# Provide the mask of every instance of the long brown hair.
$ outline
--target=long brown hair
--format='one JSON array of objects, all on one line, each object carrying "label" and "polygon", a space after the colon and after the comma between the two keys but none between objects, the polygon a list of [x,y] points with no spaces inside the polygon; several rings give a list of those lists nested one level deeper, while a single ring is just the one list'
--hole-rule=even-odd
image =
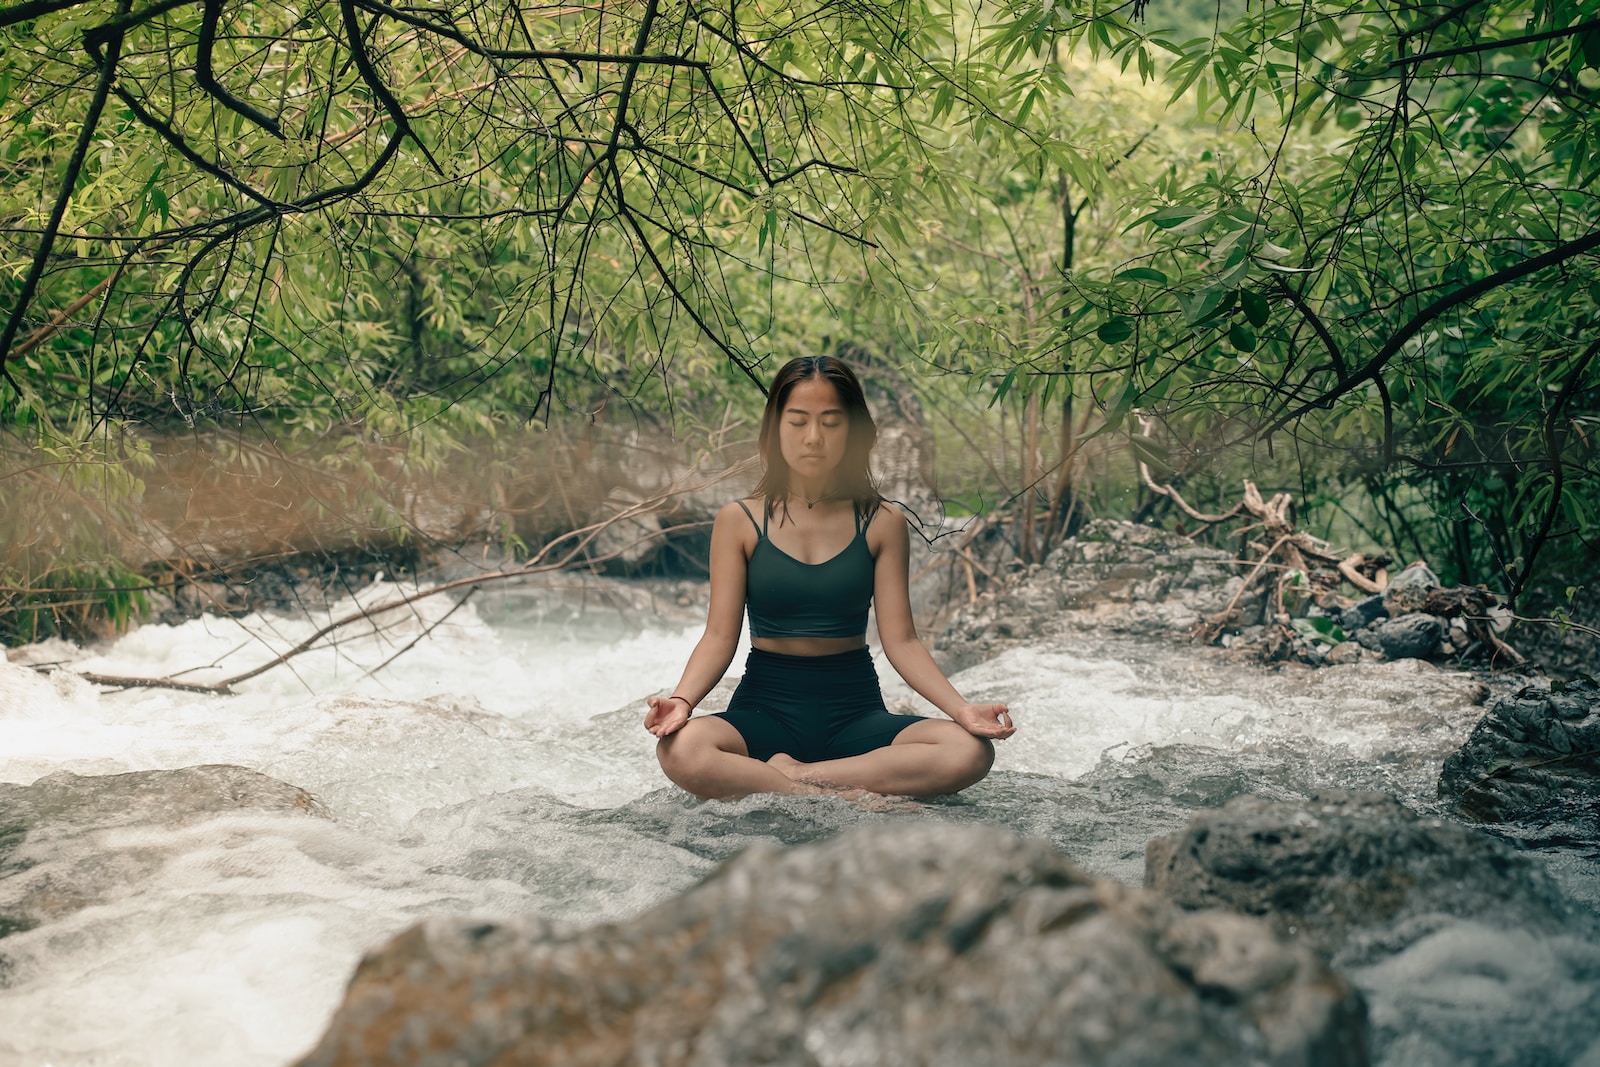
[{"label": "long brown hair", "polygon": [[877,427],[867,406],[860,382],[847,364],[832,355],[798,357],[789,361],[778,371],[769,390],[758,439],[764,473],[754,492],[764,498],[767,514],[773,514],[781,501],[786,513],[790,471],[778,444],[779,424],[789,396],[800,382],[821,378],[833,383],[847,416],[848,432],[845,454],[836,474],[841,495],[849,497],[862,509],[870,508],[882,499],[869,468],[869,455],[877,440]]}]

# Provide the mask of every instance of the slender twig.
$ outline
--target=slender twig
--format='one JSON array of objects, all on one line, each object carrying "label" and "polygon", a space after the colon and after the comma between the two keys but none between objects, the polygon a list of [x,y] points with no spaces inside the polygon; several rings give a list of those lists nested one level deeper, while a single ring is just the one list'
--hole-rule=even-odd
[{"label": "slender twig", "polygon": [[641,543],[662,538],[686,526],[665,527],[642,535],[631,542],[599,555],[589,552],[595,539],[612,525],[658,509],[676,496],[712,486],[732,473],[732,469],[692,486],[671,489],[633,504],[605,518],[552,539],[522,566],[458,579],[406,594],[370,607],[363,607],[329,622],[290,649],[257,666],[214,683],[177,682],[173,677],[149,678],[83,674],[83,678],[96,684],[170,688],[186,691],[231,694],[234,687],[321,645],[324,638],[340,629],[364,621],[376,627],[375,616],[386,614],[433,596],[493,581],[513,579],[565,569],[579,561],[589,565],[616,558]]},{"label": "slender twig", "polygon": [[388,666],[431,634],[465,604],[481,587],[475,584],[445,613],[381,663],[362,674],[362,680],[371,677]]},{"label": "slender twig", "polygon": [[1563,503],[1565,469],[1561,456],[1562,442],[1559,427],[1561,413],[1581,380],[1589,364],[1600,351],[1600,340],[1595,340],[1583,354],[1568,373],[1555,400],[1551,404],[1543,420],[1542,435],[1551,472],[1552,486],[1549,502],[1537,531],[1524,549],[1523,562],[1507,596],[1508,605],[1514,609],[1516,600],[1525,588],[1536,558],[1548,538],[1550,530]]}]

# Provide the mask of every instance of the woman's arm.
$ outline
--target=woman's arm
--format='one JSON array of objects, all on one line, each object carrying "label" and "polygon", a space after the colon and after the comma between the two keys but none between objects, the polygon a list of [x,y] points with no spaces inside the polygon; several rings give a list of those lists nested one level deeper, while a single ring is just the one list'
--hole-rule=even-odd
[{"label": "woman's arm", "polygon": [[970,704],[960,695],[934,661],[916,632],[909,599],[909,535],[907,522],[899,510],[885,503],[873,520],[868,541],[877,540],[874,582],[874,599],[879,638],[888,660],[909,686],[975,736],[999,739],[1008,737],[1016,731],[1004,704]]},{"label": "woman's arm", "polygon": [[645,728],[659,738],[676,732],[687,722],[693,709],[718,683],[731,663],[741,630],[745,599],[747,530],[753,536],[754,527],[736,502],[723,507],[714,519],[710,557],[710,598],[706,626],[671,697],[649,696]]}]

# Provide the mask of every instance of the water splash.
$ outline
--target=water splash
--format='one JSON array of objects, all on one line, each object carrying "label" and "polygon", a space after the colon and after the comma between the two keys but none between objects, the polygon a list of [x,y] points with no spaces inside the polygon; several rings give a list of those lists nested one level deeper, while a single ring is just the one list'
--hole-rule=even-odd
[{"label": "water splash", "polygon": [[[0,940],[0,1065],[282,1065],[316,1040],[362,950],[423,915],[444,912],[504,916],[530,911],[575,924],[626,917],[693,884],[717,863],[755,842],[808,842],[865,821],[936,819],[993,823],[1047,838],[1092,872],[1138,883],[1147,839],[1179,829],[1191,811],[1246,792],[1290,800],[1327,787],[1380,789],[1427,809],[1440,763],[1481,715],[1477,682],[1409,662],[1268,673],[1176,647],[1090,634],[1013,650],[956,678],[968,697],[1009,702],[1023,730],[1000,748],[994,774],[959,798],[881,814],[827,799],[756,797],[730,804],[700,804],[664,782],[641,724],[644,696],[671,688],[699,632],[692,611],[641,586],[561,577],[543,585],[484,592],[445,620],[450,602],[424,599],[376,633],[352,636],[217,697],[152,690],[101,692],[71,676],[0,663],[0,781],[25,785],[59,770],[95,775],[213,763],[244,765],[316,793],[333,819],[261,811],[10,838],[0,824],[0,915],[21,886],[50,885],[54,903],[40,919]],[[1563,1025],[1525,997],[1487,1008],[1463,962],[1506,949],[1506,933],[1446,922],[1436,930],[1397,932],[1393,952],[1355,971],[1373,1001],[1385,1063],[1433,1049],[1459,1063],[1499,1063],[1526,1035],[1509,1013],[1532,1012],[1546,1029]],[[143,627],[90,655],[56,647],[31,654],[75,657],[76,669],[147,676],[202,666],[191,679],[217,678],[303,639],[327,619],[252,616]],[[1541,956],[1537,946],[1522,953],[1542,982],[1600,988],[1589,956]],[[1564,856],[1557,872],[1578,897],[1600,898],[1594,861]],[[902,711],[927,709],[878,657],[887,700]],[[397,587],[379,582],[333,613],[392,597]],[[1450,1020],[1467,1011],[1487,1013],[1468,1041]],[[426,631],[427,637],[382,672],[367,673]]]}]

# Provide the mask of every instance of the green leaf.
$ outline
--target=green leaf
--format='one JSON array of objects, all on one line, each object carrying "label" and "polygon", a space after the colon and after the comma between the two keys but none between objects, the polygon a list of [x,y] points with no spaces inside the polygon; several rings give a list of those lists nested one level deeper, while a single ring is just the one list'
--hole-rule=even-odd
[{"label": "green leaf", "polygon": [[1149,282],[1160,285],[1166,285],[1168,281],[1167,275],[1157,269],[1145,267],[1137,267],[1120,272],[1114,276],[1114,280],[1123,281],[1134,281]]},{"label": "green leaf", "polygon": [[775,204],[768,207],[758,232],[758,253],[764,249],[769,239],[774,239],[777,221],[777,210]]},{"label": "green leaf", "polygon": [[1340,644],[1347,640],[1346,634],[1335,620],[1322,616],[1291,619],[1291,625],[1295,630],[1310,639],[1329,646]]},{"label": "green leaf", "polygon": [[1150,467],[1169,473],[1174,469],[1171,463],[1170,453],[1165,444],[1153,438],[1140,434],[1132,434],[1129,438],[1130,444],[1136,456]]},{"label": "green leaf", "polygon": [[1103,344],[1114,345],[1126,340],[1131,337],[1134,331],[1132,322],[1125,318],[1118,317],[1107,321],[1099,326],[1096,332],[1098,338]]},{"label": "green leaf", "polygon": [[1207,289],[1191,294],[1183,294],[1179,296],[1179,302],[1184,312],[1187,325],[1196,326],[1212,317],[1219,309],[1228,294],[1218,289]]},{"label": "green leaf", "polygon": [[1600,31],[1591,30],[1582,35],[1580,50],[1589,67],[1600,69]]},{"label": "green leaf", "polygon": [[1142,221],[1148,221],[1160,228],[1170,230],[1182,224],[1205,214],[1201,209],[1184,206],[1173,206],[1158,210]]},{"label": "green leaf", "polygon": [[1040,97],[1040,89],[1035,85],[1026,94],[1015,121],[1016,125],[1020,127],[1025,126],[1033,108]]},{"label": "green leaf", "polygon": [[1264,296],[1251,290],[1241,290],[1239,295],[1243,312],[1252,326],[1259,328],[1266,325],[1270,316],[1270,305]]},{"label": "green leaf", "polygon": [[1257,344],[1256,336],[1253,330],[1241,323],[1235,323],[1229,330],[1227,336],[1230,344],[1236,349],[1243,352],[1253,352]]},{"label": "green leaf", "polygon": [[1007,372],[997,386],[989,405],[991,408],[1000,403],[1010,391],[1015,381],[1018,371],[1017,367],[1013,365]]},{"label": "green leaf", "polygon": [[1134,377],[1131,373],[1124,382],[1109,406],[1107,420],[1100,430],[1106,433],[1113,433],[1118,429],[1136,404],[1140,394]]}]

